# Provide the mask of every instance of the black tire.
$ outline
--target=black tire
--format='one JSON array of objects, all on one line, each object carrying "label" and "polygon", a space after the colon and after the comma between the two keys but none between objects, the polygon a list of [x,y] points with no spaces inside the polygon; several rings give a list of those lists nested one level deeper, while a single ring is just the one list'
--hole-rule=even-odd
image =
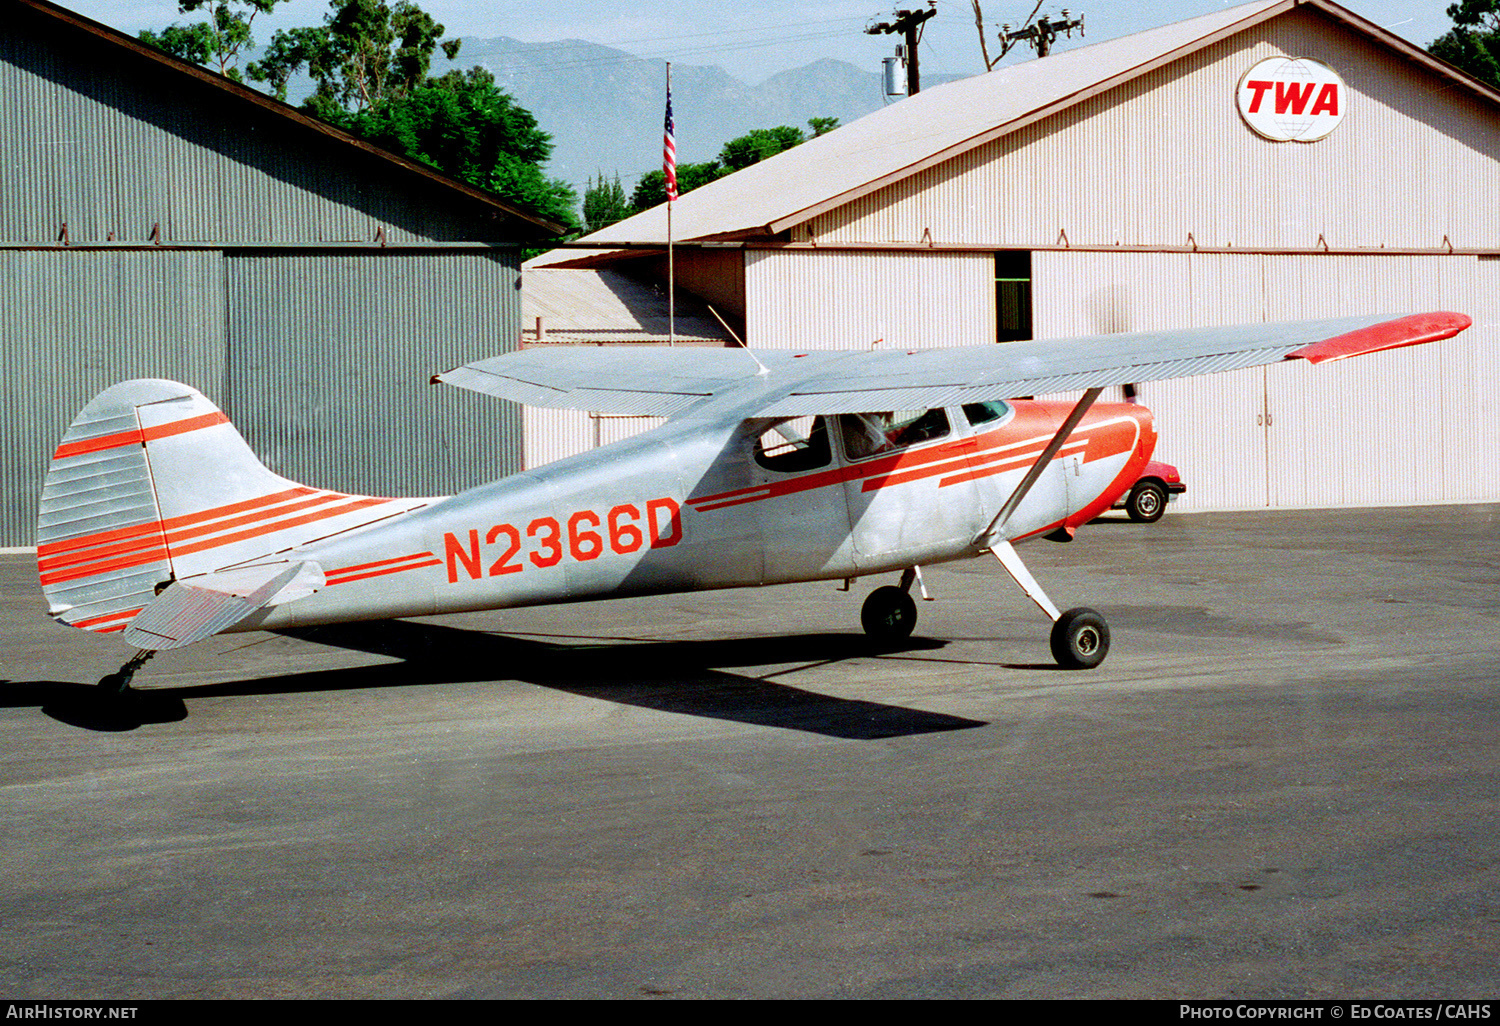
[{"label": "black tire", "polygon": [[1132,521],[1143,523],[1153,523],[1159,520],[1164,513],[1167,500],[1165,489],[1154,481],[1141,481],[1135,485],[1129,495],[1126,505],[1128,515]]},{"label": "black tire", "polygon": [[917,618],[916,604],[908,592],[896,586],[883,586],[872,592],[864,602],[861,613],[861,623],[864,630],[872,639],[882,642],[895,642],[907,638],[913,631]]},{"label": "black tire", "polygon": [[1060,666],[1070,669],[1091,669],[1101,664],[1108,652],[1110,644],[1109,628],[1101,614],[1089,608],[1076,608],[1064,612],[1054,625],[1050,640],[1052,653]]}]

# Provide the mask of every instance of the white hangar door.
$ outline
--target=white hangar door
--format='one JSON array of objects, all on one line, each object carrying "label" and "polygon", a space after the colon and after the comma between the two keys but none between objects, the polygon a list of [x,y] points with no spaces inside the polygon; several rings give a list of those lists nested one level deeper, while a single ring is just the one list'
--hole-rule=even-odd
[{"label": "white hangar door", "polygon": [[1267,320],[1444,310],[1466,312],[1476,323],[1455,339],[1308,368],[1297,361],[1266,367],[1271,506],[1302,507],[1420,504],[1487,497],[1481,470],[1497,456],[1493,429],[1487,441],[1484,416],[1476,416],[1500,381],[1493,355],[1500,311],[1500,261],[1478,261],[1472,256],[1270,256],[1264,256]]},{"label": "white hangar door", "polygon": [[1036,336],[1050,337],[1111,332],[1449,309],[1471,315],[1476,325],[1453,340],[1311,367],[1300,361],[1141,386],[1140,400],[1154,412],[1160,439],[1156,457],[1179,467],[1190,487],[1179,508],[1233,509],[1410,504],[1493,498],[1494,484],[1484,479],[1484,469],[1500,459],[1500,426],[1482,412],[1500,390],[1500,363],[1491,356],[1500,342],[1500,260],[1448,255],[1417,256],[1160,253],[1075,253],[1046,251],[1033,254]]},{"label": "white hangar door", "polygon": [[[1036,338],[1049,338],[1262,321],[1263,317],[1259,256],[1247,255],[1209,262],[1187,253],[1132,253],[1039,251],[1033,254],[1033,303]],[[1180,508],[1258,508],[1269,504],[1269,479],[1265,373],[1259,367],[1201,377],[1141,384],[1138,400],[1152,411],[1159,436],[1156,458],[1178,466],[1188,484],[1188,493],[1175,504]],[[1100,401],[1120,401],[1120,390],[1109,389]]]}]

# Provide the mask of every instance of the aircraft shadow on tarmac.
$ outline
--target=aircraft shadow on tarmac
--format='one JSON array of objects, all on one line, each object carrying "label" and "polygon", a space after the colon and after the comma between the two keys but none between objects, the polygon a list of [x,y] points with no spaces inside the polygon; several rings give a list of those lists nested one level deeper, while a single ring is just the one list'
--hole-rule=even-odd
[{"label": "aircraft shadow on tarmac", "polygon": [[[816,693],[767,679],[727,672],[722,667],[795,664],[798,670],[873,654],[869,640],[860,635],[822,634],[706,641],[649,642],[609,638],[564,644],[409,621],[383,621],[280,632],[311,642],[401,659],[398,663],[286,674],[274,677],[179,688],[145,687],[115,699],[92,686],[63,682],[0,682],[0,706],[38,705],[44,714],[71,725],[98,731],[132,730],[146,723],[174,722],[189,715],[184,698],[306,692],[450,683],[513,680],[580,696],[656,710],[853,739],[876,739],[972,728],[986,723],[968,718]],[[912,639],[876,654],[901,654],[942,648],[942,641]]]}]

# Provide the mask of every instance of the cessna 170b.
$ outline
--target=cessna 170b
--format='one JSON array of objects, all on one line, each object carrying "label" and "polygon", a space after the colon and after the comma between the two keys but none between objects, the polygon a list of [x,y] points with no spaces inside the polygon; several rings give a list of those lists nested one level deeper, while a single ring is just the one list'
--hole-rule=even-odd
[{"label": "cessna 170b", "polygon": [[[876,588],[863,605],[862,624],[869,634],[888,641],[909,635],[917,617],[910,591],[923,565],[992,553],[1052,622],[1051,651],[1065,667],[1097,667],[1109,649],[1109,629],[1097,611],[1057,609],[1018,558],[1013,543],[1043,535],[1063,539],[1111,505],[1150,459],[1156,439],[1149,411],[1130,403],[1093,405],[1103,388],[1297,359],[1318,362],[1451,337],[1471,324],[1462,314],[1435,313],[1117,335],[916,351],[752,352],[732,349],[533,348],[455,368],[433,380],[535,406],[668,417],[650,432],[445,498],[365,498],[303,486],[267,470],[218,408],[190,386],[162,380],[130,380],[102,391],[76,417],[51,460],[40,502],[38,569],[51,614],[65,625],[121,637],[141,651],[100,685],[123,691],[146,657],[223,632],[275,629],[646,594],[898,574],[900,583]],[[1013,397],[1082,389],[1076,404],[1036,402]]]}]

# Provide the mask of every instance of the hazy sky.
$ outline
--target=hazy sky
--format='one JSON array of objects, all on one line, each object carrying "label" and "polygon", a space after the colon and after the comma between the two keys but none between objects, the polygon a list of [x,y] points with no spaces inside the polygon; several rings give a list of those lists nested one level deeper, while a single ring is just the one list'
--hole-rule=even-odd
[{"label": "hazy sky", "polygon": [[[869,36],[862,29],[898,8],[924,7],[926,0],[834,0],[814,5],[774,0],[754,4],[712,0],[552,0],[419,0],[420,5],[445,25],[448,36],[510,37],[530,42],[581,39],[622,49],[638,56],[691,64],[717,64],[749,84],[820,58],[835,57],[876,72],[897,41],[893,35]],[[1237,5],[1240,0],[1161,0],[1153,4],[1115,0],[1075,0],[1067,5],[1075,18],[1081,13],[1086,22],[1084,39],[1061,40],[1058,49],[1100,41]],[[924,73],[973,73],[983,69],[970,0],[938,0],[938,15],[928,23],[919,53]],[[1423,47],[1452,27],[1444,12],[1451,0],[1352,0],[1344,5],[1353,12]],[[130,34],[179,20],[175,0],[60,0],[63,6]],[[266,40],[275,28],[318,23],[327,9],[327,0],[284,0],[263,31],[257,19],[257,39]],[[984,0],[983,5],[992,50],[999,23],[1024,19],[1036,0]],[[557,71],[563,75],[571,58],[567,47],[557,48]],[[1056,17],[1064,5],[1048,3],[1042,9]],[[1031,54],[1023,45],[1012,59]]]}]

